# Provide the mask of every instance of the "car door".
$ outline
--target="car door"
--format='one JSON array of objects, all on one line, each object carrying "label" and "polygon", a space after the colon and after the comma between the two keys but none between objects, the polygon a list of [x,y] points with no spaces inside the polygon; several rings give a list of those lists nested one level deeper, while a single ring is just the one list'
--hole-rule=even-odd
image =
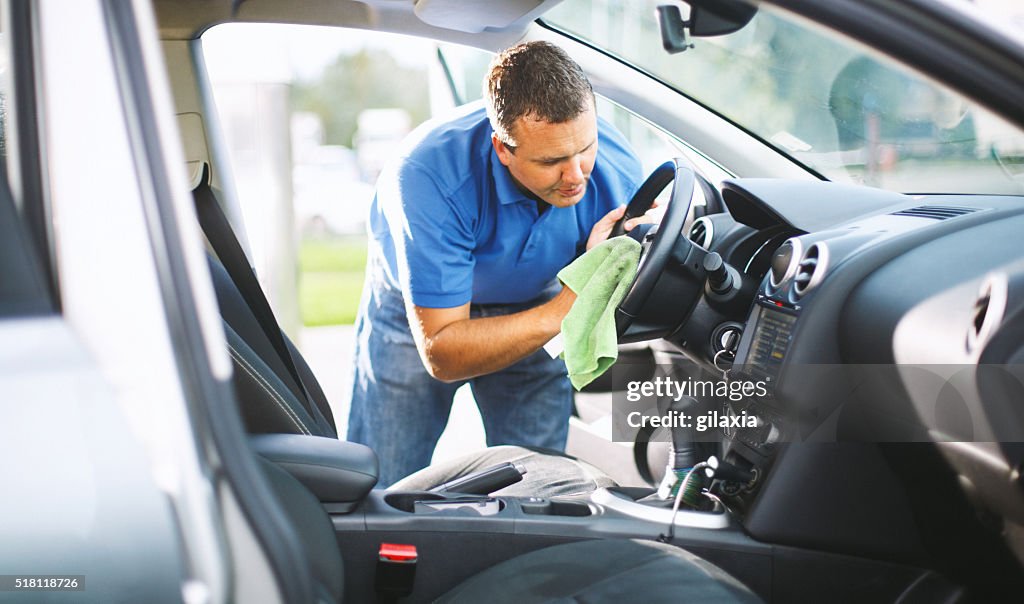
[{"label": "car door", "polygon": [[[4,75],[0,91],[0,324],[0,477],[4,492],[0,506],[0,599],[22,602],[50,599],[54,592],[75,592],[74,599],[109,602],[132,592],[140,601],[165,602],[180,601],[187,563],[165,485],[159,484],[151,453],[140,438],[139,413],[126,412],[126,406],[143,407],[145,392],[130,393],[111,373],[110,353],[127,345],[122,332],[136,329],[148,310],[135,307],[101,347],[94,336],[109,326],[94,307],[100,297],[117,297],[121,303],[109,304],[107,314],[135,306],[132,296],[102,289],[104,280],[118,277],[115,267],[103,264],[100,221],[109,221],[106,193],[97,177],[92,183],[78,179],[85,171],[70,169],[63,161],[81,139],[64,128],[73,120],[88,120],[95,129],[123,127],[120,111],[89,112],[104,93],[94,88],[92,100],[58,106],[54,97],[66,84],[72,56],[51,54],[56,36],[75,28],[74,43],[83,62],[103,51],[102,23],[74,20],[81,4],[60,15],[54,5],[4,1],[0,32],[0,61]],[[111,251],[130,252],[131,242],[120,241]],[[100,84],[93,69],[84,69],[82,76]],[[124,184],[132,183],[135,173],[120,171]],[[65,210],[73,203],[82,213]],[[91,295],[77,295],[84,286]]]},{"label": "car door", "polygon": [[52,601],[54,591],[75,591],[83,601],[309,601],[313,597],[308,565],[285,512],[269,489],[249,450],[232,398],[229,361],[190,200],[151,8],[147,2],[51,1],[0,3],[0,312],[0,527],[0,601]]}]

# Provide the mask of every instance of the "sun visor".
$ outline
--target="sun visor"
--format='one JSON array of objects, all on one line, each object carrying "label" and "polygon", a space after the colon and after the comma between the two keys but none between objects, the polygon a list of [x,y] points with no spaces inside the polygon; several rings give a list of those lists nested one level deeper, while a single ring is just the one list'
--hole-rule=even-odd
[{"label": "sun visor", "polygon": [[479,33],[487,29],[504,29],[518,22],[527,22],[536,18],[555,2],[540,0],[416,0],[414,7],[414,12],[420,20],[432,26],[470,33]]}]

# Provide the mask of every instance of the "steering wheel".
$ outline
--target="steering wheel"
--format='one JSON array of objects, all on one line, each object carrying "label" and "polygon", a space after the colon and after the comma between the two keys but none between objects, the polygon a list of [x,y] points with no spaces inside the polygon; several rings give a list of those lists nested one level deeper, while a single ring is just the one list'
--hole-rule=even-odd
[{"label": "steering wheel", "polygon": [[702,294],[705,275],[701,265],[706,251],[690,241],[682,232],[690,207],[697,177],[684,158],[676,158],[661,165],[652,172],[630,200],[623,218],[614,226],[611,236],[624,235],[623,224],[627,219],[641,216],[649,210],[658,194],[671,182],[672,186],[670,199],[661,223],[645,231],[641,241],[643,249],[638,271],[628,291],[616,311],[616,324],[620,342],[647,340],[666,336],[685,321]]}]

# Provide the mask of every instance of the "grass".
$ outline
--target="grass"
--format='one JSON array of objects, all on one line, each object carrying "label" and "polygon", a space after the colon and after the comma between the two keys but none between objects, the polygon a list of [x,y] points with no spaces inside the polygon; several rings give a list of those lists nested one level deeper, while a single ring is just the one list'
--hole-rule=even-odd
[{"label": "grass", "polygon": [[300,244],[299,261],[299,299],[302,321],[307,326],[318,326],[354,323],[361,294],[367,253],[365,237],[345,237],[326,239],[306,239]]}]

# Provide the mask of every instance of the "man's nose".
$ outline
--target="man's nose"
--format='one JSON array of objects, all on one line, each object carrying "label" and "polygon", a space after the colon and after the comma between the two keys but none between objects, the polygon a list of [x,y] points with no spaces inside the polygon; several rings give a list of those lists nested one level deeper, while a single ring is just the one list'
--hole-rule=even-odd
[{"label": "man's nose", "polygon": [[571,158],[567,163],[563,171],[562,179],[565,183],[574,185],[584,183],[584,174],[582,168],[582,160],[579,158]]}]

